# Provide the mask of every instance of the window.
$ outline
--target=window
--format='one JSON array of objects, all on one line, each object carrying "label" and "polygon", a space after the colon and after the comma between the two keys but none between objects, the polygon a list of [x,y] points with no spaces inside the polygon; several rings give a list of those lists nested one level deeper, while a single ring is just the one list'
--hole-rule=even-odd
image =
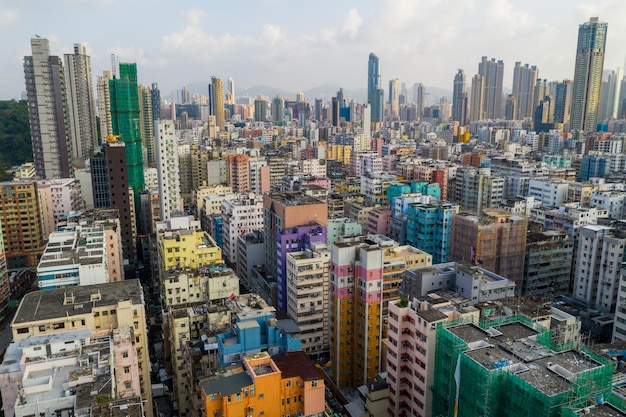
[{"label": "window", "polygon": [[18,328],[17,331],[18,334],[22,334],[29,333],[29,329],[27,328]]},{"label": "window", "polygon": [[312,382],[311,380],[311,385],[312,387],[316,387],[318,386],[318,382],[317,380],[313,380]]},{"label": "window", "polygon": [[125,384],[125,388],[127,389],[131,389],[132,386],[130,381],[126,381]]},{"label": "window", "polygon": [[130,368],[131,367],[127,366],[123,368],[124,373],[126,374],[130,373]]},{"label": "window", "polygon": [[213,401],[218,399],[218,395],[215,393],[213,393],[209,395],[209,400]]},{"label": "window", "polygon": [[128,358],[128,351],[124,351],[122,354],[123,359],[124,358]]},{"label": "window", "polygon": [[292,384],[291,380],[287,380],[286,383],[286,387],[288,387],[288,388],[292,386]]}]

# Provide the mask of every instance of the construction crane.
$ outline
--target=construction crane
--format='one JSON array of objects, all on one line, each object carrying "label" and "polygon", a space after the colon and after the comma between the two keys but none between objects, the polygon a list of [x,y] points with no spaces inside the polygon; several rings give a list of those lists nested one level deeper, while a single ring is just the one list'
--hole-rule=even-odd
[{"label": "construction crane", "polygon": [[121,137],[121,134],[117,134],[119,135],[108,135],[107,137],[107,141],[110,142],[114,142]]}]

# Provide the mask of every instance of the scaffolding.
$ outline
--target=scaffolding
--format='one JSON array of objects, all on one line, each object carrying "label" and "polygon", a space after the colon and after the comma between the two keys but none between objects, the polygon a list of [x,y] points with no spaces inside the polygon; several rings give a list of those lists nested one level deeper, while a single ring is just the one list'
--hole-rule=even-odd
[{"label": "scaffolding", "polygon": [[[522,316],[514,316],[480,322],[478,327],[486,332],[484,339],[474,326],[473,335],[477,340],[467,342],[450,331],[460,323],[442,323],[437,330],[434,383],[431,389],[433,397],[433,416],[454,417],[456,408],[458,417],[506,416],[517,417],[549,417],[574,416],[566,410],[579,409],[597,402],[599,397],[610,399],[617,408],[623,409],[624,402],[611,393],[613,365],[610,361],[587,349],[554,351],[551,341],[551,332]],[[517,322],[534,328],[539,334],[519,339],[521,344],[529,344],[531,350],[542,351],[542,356],[526,361],[511,355],[501,348],[504,344],[489,336],[488,330],[495,334],[495,328]],[[455,378],[458,365],[460,384],[457,403],[457,390]],[[560,366],[558,362],[571,364],[572,372]],[[531,340],[543,346],[538,348]]]},{"label": "scaffolding", "polygon": [[119,78],[114,78],[109,81],[112,127],[113,135],[120,135],[120,140],[125,143],[127,161],[128,181],[129,185],[134,191],[137,199],[140,191],[144,191],[145,183],[143,165],[143,151],[140,127],[141,112],[140,110],[136,63],[119,63]]}]

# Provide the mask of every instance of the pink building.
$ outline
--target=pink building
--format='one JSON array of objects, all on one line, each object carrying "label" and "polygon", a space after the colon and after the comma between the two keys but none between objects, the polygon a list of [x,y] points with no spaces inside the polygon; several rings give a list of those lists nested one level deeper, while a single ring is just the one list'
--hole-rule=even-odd
[{"label": "pink building", "polygon": [[381,207],[379,208],[375,208],[368,212],[367,227],[367,233],[384,235],[387,236],[389,231],[389,225],[391,217],[391,210],[386,208]]}]

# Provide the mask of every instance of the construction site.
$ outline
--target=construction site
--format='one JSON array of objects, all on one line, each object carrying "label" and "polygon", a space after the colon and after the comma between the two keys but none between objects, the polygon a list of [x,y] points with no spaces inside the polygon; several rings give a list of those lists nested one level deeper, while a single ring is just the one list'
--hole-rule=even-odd
[{"label": "construction site", "polygon": [[478,326],[470,322],[453,322],[441,323],[437,329],[436,366],[437,371],[432,389],[433,395],[433,416],[466,417],[491,416],[508,416],[512,417],[533,416],[559,417],[584,415],[601,416],[623,416],[624,400],[611,392],[614,368],[613,361],[590,350],[571,344],[553,345],[551,332],[523,316],[512,316],[494,320],[481,321]]}]

